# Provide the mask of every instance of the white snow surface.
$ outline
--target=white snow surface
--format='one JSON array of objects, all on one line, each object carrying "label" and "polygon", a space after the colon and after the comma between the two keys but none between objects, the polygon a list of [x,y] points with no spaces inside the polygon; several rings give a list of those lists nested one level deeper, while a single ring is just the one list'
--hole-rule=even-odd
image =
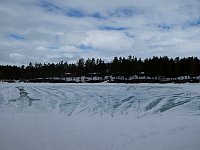
[{"label": "white snow surface", "polygon": [[9,83],[0,83],[0,150],[200,150],[200,84],[111,84],[107,83],[95,84],[53,84]]}]

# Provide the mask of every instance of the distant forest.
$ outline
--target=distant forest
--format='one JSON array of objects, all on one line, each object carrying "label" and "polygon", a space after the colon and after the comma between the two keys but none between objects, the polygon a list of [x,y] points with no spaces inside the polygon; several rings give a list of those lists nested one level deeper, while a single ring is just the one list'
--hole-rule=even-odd
[{"label": "distant forest", "polygon": [[[67,78],[89,77],[94,77],[96,76],[101,77],[102,82],[108,79],[104,77],[112,77],[113,82],[122,82],[126,81],[133,82],[145,82],[170,81],[177,81],[178,77],[184,77],[185,81],[186,80],[200,81],[196,78],[200,76],[200,60],[196,57],[181,58],[177,57],[175,59],[169,58],[166,56],[162,57],[158,57],[148,58],[144,60],[139,59],[133,56],[128,56],[127,58],[123,57],[114,57],[112,61],[108,62],[104,62],[102,59],[88,58],[86,61],[82,58],[77,61],[77,63],[73,63],[69,64],[62,61],[58,63],[36,63],[34,64],[30,62],[28,66],[20,66],[0,65],[0,81],[12,81],[16,80],[25,81],[38,81],[40,80],[45,81],[44,79],[52,80],[56,78],[63,81]],[[144,80],[137,81],[141,76],[146,77],[142,79]],[[124,78],[118,78],[122,76]]]}]

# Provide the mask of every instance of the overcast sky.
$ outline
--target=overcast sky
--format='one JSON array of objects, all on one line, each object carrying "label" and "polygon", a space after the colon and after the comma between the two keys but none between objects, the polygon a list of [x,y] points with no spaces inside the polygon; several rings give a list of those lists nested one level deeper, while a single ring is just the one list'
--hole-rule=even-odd
[{"label": "overcast sky", "polygon": [[200,57],[200,0],[0,0],[0,64],[27,64],[30,62],[43,62],[41,63],[52,62],[67,61],[69,62],[77,60],[80,58],[101,58],[109,60],[116,56],[122,56],[126,57],[132,55],[142,58],[146,58],[154,56],[184,57],[195,56]]}]

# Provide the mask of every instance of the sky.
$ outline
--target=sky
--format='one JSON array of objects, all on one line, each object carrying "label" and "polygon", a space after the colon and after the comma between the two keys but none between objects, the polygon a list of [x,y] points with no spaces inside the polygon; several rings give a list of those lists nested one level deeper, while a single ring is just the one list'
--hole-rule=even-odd
[{"label": "sky", "polygon": [[18,65],[38,62],[43,63],[64,61],[67,62],[75,62],[81,58],[101,58],[105,60],[112,60],[114,56],[118,56],[126,57],[130,55],[135,56],[142,59],[149,58],[153,56],[184,57],[189,57],[191,56],[200,57],[200,0],[0,0],[0,64],[5,65],[5,64]]}]

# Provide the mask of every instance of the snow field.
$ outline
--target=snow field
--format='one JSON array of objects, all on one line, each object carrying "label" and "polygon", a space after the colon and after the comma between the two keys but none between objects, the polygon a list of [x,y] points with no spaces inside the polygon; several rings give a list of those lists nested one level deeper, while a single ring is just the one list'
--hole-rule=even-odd
[{"label": "snow field", "polygon": [[62,150],[123,150],[142,150],[146,149],[151,150],[200,150],[200,98],[200,84],[105,84],[28,84],[22,83],[12,84],[0,83],[0,149],[5,150],[9,150],[13,149],[20,150],[53,150],[57,149]]}]

